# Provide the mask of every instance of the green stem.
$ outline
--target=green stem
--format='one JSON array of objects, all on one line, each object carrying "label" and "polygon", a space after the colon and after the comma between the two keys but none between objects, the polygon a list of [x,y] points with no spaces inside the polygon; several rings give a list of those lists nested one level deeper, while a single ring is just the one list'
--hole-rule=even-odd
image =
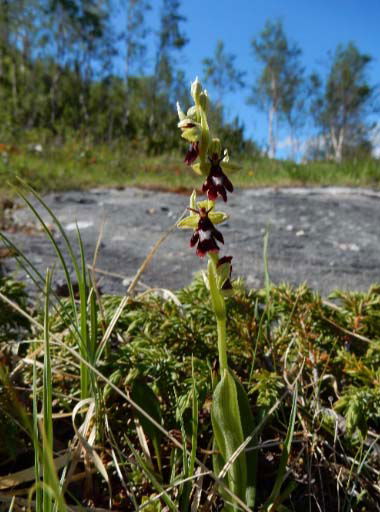
[{"label": "green stem", "polygon": [[219,361],[221,374],[228,369],[227,353],[226,338],[226,320],[217,320],[218,343]]},{"label": "green stem", "polygon": [[211,254],[209,258],[208,267],[208,278],[209,282],[211,299],[217,323],[218,347],[220,370],[222,375],[228,368],[226,334],[226,311],[224,298],[219,289],[217,283],[217,273],[216,266],[218,259],[218,255]]}]

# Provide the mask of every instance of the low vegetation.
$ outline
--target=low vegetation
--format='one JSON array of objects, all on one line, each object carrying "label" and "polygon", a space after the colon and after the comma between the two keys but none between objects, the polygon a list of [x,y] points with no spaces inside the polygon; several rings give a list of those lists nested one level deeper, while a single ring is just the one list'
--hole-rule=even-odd
[{"label": "low vegetation", "polygon": [[[170,190],[177,191],[182,188],[191,189],[194,185],[194,174],[183,164],[183,156],[176,152],[166,155],[148,157],[140,152],[126,149],[121,145],[112,147],[105,145],[91,147],[73,142],[61,147],[43,147],[38,153],[31,144],[21,146],[7,145],[0,146],[0,197],[9,198],[12,192],[8,184],[16,182],[16,176],[28,181],[37,191],[46,192],[53,190],[60,191],[76,188],[126,186],[159,187]],[[333,185],[378,187],[380,182],[380,161],[372,158],[346,161],[340,164],[330,161],[318,161],[302,163],[280,160],[274,160],[253,155],[249,158],[236,159],[242,167],[234,176],[234,184],[239,187],[278,186],[318,186]]]},{"label": "low vegetation", "polygon": [[[81,424],[76,407],[80,398],[80,376],[75,338],[67,324],[68,299],[54,303],[50,320],[54,455],[66,464],[63,481],[67,506],[78,504],[107,508],[110,499],[112,510],[164,510],[165,503],[171,503],[169,510],[181,510],[184,497],[188,494],[191,503],[199,503],[199,510],[217,510],[220,500],[212,478],[203,465],[210,468],[211,446],[210,392],[215,378],[217,354],[213,314],[202,279],[196,280],[191,286],[166,299],[151,294],[131,297],[121,313],[97,368],[103,375],[94,374],[98,390],[99,416],[91,418],[99,427],[93,446],[108,477],[108,487],[99,470],[99,461],[87,446],[83,444],[84,456],[78,454],[79,433],[73,426],[72,419]],[[379,350],[379,288],[373,287],[366,293],[334,293],[334,302],[326,302],[304,285],[294,290],[285,284],[264,290],[247,290],[241,282],[235,284],[236,294],[228,302],[229,317],[228,330],[230,365],[247,390],[259,431],[255,447],[259,454],[258,503],[264,504],[273,486],[286,434],[291,408],[291,389],[297,381],[299,392],[293,440],[288,459],[286,477],[276,510],[375,510],[380,498],[378,444],[380,423]],[[1,293],[10,297],[31,315],[30,322],[23,321],[23,332],[13,330],[20,314],[9,312],[1,321],[1,439],[8,441],[1,444],[0,500],[8,505],[15,494],[15,511],[27,500],[30,484],[34,478],[32,469],[27,475],[18,472],[33,466],[33,446],[26,429],[33,410],[33,387],[39,402],[42,397],[42,333],[43,311],[35,310],[13,282],[2,279]],[[121,297],[102,296],[99,303],[102,312],[96,335],[99,343],[120,305]],[[160,432],[131,407],[130,397],[148,411],[167,434]],[[196,461],[191,476],[188,469],[195,442]],[[143,504],[165,491],[165,495],[143,508]],[[189,489],[183,479],[192,476]],[[37,366],[33,380],[33,359]]]}]

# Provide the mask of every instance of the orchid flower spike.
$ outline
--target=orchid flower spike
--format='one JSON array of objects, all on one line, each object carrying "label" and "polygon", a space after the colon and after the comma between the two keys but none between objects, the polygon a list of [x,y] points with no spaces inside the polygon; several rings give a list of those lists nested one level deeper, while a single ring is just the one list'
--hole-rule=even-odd
[{"label": "orchid flower spike", "polygon": [[219,224],[227,220],[228,215],[223,212],[214,211],[214,203],[208,200],[196,202],[196,193],[194,190],[190,199],[190,205],[188,209],[190,211],[190,215],[181,220],[177,223],[177,227],[183,229],[193,229],[194,231],[190,241],[190,247],[197,245],[196,254],[201,257],[208,253],[216,253],[220,250],[217,242],[224,243],[223,235],[215,228],[215,224]]},{"label": "orchid flower spike", "polygon": [[199,257],[203,257],[208,253],[218,253],[219,249],[216,240],[224,244],[224,239],[222,233],[215,228],[208,215],[209,211],[204,208],[200,208],[197,212],[199,216],[198,225],[191,238],[190,243],[190,247],[193,247],[197,244],[196,252]]},{"label": "orchid flower spike", "polygon": [[202,187],[202,192],[207,193],[207,197],[214,202],[220,195],[225,203],[227,200],[227,192],[233,192],[233,186],[230,180],[224,173],[220,164],[223,159],[223,155],[221,158],[217,153],[213,153],[211,158],[209,158],[211,164],[210,171]]}]

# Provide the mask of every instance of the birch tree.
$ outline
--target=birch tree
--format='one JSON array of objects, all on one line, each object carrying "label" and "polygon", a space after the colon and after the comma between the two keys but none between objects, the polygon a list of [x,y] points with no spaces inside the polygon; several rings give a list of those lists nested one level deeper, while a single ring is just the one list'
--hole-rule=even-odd
[{"label": "birch tree", "polygon": [[[129,90],[131,71],[143,72],[146,64],[146,51],[147,53],[146,39],[150,31],[146,24],[146,14],[151,8],[150,2],[143,0],[129,0],[126,9],[126,22],[125,43],[126,47],[125,56],[125,108],[123,124],[125,129],[128,125],[130,92]],[[120,3],[124,6],[124,0]]]},{"label": "birch tree", "polygon": [[[276,157],[278,124],[280,116],[287,114],[289,120],[289,115],[293,110],[297,96],[297,89],[301,79],[301,68],[300,61],[301,51],[297,44],[289,42],[285,33],[281,22],[277,20],[276,22],[267,21],[265,26],[258,38],[253,39],[251,44],[254,57],[261,65],[261,71],[251,90],[251,94],[247,102],[257,106],[268,115],[268,156],[272,158]],[[298,85],[289,90],[289,84]]]},{"label": "birch tree", "polygon": [[328,145],[329,152],[335,161],[341,162],[344,156],[345,150],[355,145],[359,146],[368,136],[369,126],[366,120],[374,89],[367,81],[367,70],[372,58],[368,55],[360,52],[353,42],[344,46],[339,44],[332,58],[330,68],[325,82],[316,74],[312,75],[311,80],[314,98],[312,104],[312,111],[315,121]]},{"label": "birch tree", "polygon": [[204,82],[211,85],[215,91],[217,100],[216,99],[217,106],[222,105],[225,94],[236,91],[245,85],[243,80],[245,73],[237,69],[235,64],[236,56],[232,54],[226,53],[223,41],[219,40],[216,45],[214,56],[203,59],[203,70]]},{"label": "birch tree", "polygon": [[176,77],[176,67],[177,63],[176,56],[184,47],[189,42],[182,29],[182,23],[187,20],[180,12],[181,3],[180,0],[163,0],[160,21],[160,28],[158,34],[158,42],[156,55],[155,68],[156,85],[159,92],[170,90],[174,84]]}]

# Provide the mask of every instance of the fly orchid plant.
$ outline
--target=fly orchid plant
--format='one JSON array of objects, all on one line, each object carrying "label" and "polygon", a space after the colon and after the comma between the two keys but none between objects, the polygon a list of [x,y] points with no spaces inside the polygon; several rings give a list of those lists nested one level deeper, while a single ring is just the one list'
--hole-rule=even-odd
[{"label": "fly orchid plant", "polygon": [[177,226],[182,229],[192,229],[193,233],[190,240],[190,247],[196,247],[196,254],[200,257],[208,256],[208,270],[205,281],[210,293],[211,301],[216,319],[220,375],[220,379],[213,392],[211,415],[214,437],[214,451],[213,462],[215,474],[224,479],[225,485],[221,492],[225,502],[224,511],[238,511],[238,500],[242,501],[250,507],[254,507],[255,495],[256,465],[256,451],[245,452],[241,448],[245,440],[254,430],[254,422],[246,393],[238,380],[228,367],[226,329],[227,317],[225,297],[234,293],[231,282],[232,256],[219,257],[220,248],[218,244],[224,244],[223,235],[215,226],[224,222],[229,217],[226,213],[215,210],[215,202],[220,198],[227,203],[227,192],[233,193],[233,185],[225,173],[234,170],[238,167],[230,162],[228,151],[222,148],[220,140],[211,136],[207,118],[209,103],[207,91],[203,89],[200,82],[197,78],[191,85],[191,93],[194,103],[185,114],[177,103],[179,121],[178,126],[181,130],[181,136],[191,144],[183,160],[198,174],[204,177],[202,191],[208,198],[198,202],[195,189],[190,198],[189,215],[178,222]]}]

